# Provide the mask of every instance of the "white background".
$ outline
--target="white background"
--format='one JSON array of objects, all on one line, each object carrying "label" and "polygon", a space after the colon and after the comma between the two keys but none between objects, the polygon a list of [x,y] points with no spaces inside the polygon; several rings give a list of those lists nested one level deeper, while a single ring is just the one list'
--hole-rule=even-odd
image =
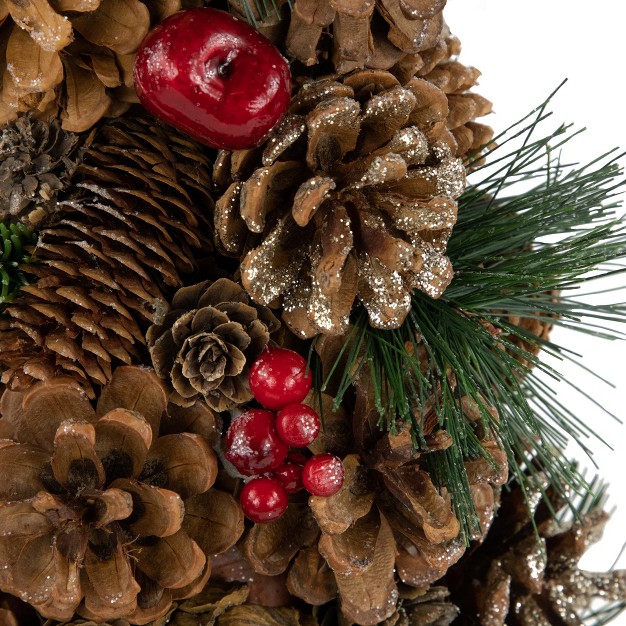
[{"label": "white background", "polygon": [[[546,99],[563,78],[569,79],[552,104],[554,124],[573,122],[576,127],[587,127],[586,133],[564,150],[564,160],[585,163],[614,147],[626,150],[626,11],[621,0],[448,0],[444,15],[453,33],[461,39],[463,46],[460,60],[481,70],[480,86],[476,90],[494,103],[495,114],[485,118],[499,133]],[[614,447],[613,451],[591,441],[600,473],[611,482],[609,508],[615,509],[602,542],[591,549],[581,562],[581,566],[591,570],[605,570],[611,567],[626,540],[626,426],[614,422],[561,383],[558,398],[572,408]],[[611,380],[615,388],[604,385],[565,362],[557,366],[569,379],[626,422],[626,342],[620,341],[610,342],[558,330],[552,336],[559,343],[577,351],[587,367]],[[612,283],[623,288],[608,297],[614,302],[626,302],[626,274]],[[584,455],[571,446],[570,455],[584,459]],[[626,553],[619,560],[617,566],[626,569]],[[626,626],[626,614],[612,623]]]}]

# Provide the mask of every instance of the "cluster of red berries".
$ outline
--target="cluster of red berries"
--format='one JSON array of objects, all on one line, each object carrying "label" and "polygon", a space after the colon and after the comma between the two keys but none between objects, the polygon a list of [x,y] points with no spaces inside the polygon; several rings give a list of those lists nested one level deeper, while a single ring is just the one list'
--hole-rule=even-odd
[{"label": "cluster of red berries", "polygon": [[245,514],[253,522],[267,522],[279,518],[288,507],[288,495],[305,489],[314,496],[331,496],[341,488],[344,478],[344,468],[340,459],[330,454],[319,454],[307,459],[305,455],[288,447],[304,448],[314,441],[320,430],[320,419],[314,409],[302,403],[311,388],[311,377],[306,370],[306,361],[298,353],[284,348],[268,347],[252,365],[249,382],[252,394],[265,409],[249,409],[234,419],[227,431],[225,456],[242,475],[255,477],[246,483],[239,497]]}]

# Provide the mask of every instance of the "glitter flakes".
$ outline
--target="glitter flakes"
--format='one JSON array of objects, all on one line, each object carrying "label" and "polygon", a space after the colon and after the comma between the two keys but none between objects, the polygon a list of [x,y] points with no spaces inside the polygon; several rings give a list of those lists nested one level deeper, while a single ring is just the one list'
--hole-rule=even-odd
[{"label": "glitter flakes", "polygon": [[[361,299],[368,311],[372,325],[383,329],[401,326],[409,310],[412,290],[417,288],[435,299],[441,296],[454,274],[445,250],[457,216],[456,199],[465,189],[465,171],[462,160],[452,155],[453,136],[444,128],[446,96],[436,85],[416,79],[404,88],[389,72],[360,71],[345,78],[322,78],[301,86],[290,107],[291,112],[266,144],[260,164],[258,155],[247,155],[257,161],[257,170],[237,169],[232,176],[244,179],[241,188],[229,187],[229,202],[218,202],[215,221],[227,251],[246,244],[246,233],[238,230],[243,222],[248,231],[261,235],[260,244],[242,261],[242,280],[256,302],[282,304],[284,322],[300,337],[311,337],[318,333],[339,334],[345,330],[355,298]],[[236,227],[229,233],[223,224],[230,220]],[[239,198],[239,216],[233,215]]]}]

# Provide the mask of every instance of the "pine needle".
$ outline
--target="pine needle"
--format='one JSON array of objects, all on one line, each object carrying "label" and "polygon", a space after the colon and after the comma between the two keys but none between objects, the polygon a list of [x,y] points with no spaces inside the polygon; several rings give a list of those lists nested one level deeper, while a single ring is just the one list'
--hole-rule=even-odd
[{"label": "pine needle", "polygon": [[21,223],[13,224],[6,224],[0,221],[0,307],[14,297],[21,286],[27,284],[26,277],[20,269],[20,264],[29,263],[30,257],[27,247],[35,244],[37,236]]},{"label": "pine needle", "polygon": [[[608,328],[607,324],[626,321],[626,306],[622,303],[592,305],[572,295],[581,285],[626,271],[626,222],[615,215],[623,182],[614,150],[583,166],[563,164],[557,153],[578,133],[563,125],[547,135],[536,139],[537,129],[547,121],[549,99],[499,137],[486,165],[475,169],[459,204],[458,220],[447,248],[455,270],[455,278],[440,300],[433,300],[420,292],[413,293],[412,310],[401,328],[387,332],[370,327],[362,310],[354,316],[353,336],[345,343],[348,358],[336,401],[338,405],[360,368],[369,366],[382,428],[394,431],[399,421],[411,423],[415,449],[424,448],[423,418],[430,402],[434,402],[438,425],[450,434],[455,444],[447,450],[429,455],[429,468],[436,483],[452,493],[453,504],[467,538],[478,524],[462,460],[490,457],[475,435],[475,427],[462,411],[460,399],[465,395],[479,407],[484,429],[498,439],[507,454],[511,474],[525,490],[530,489],[538,464],[548,476],[551,486],[576,513],[572,494],[588,494],[590,485],[561,452],[571,438],[588,451],[583,441],[599,435],[557,400],[552,389],[534,375],[534,370],[546,372],[557,382],[564,378],[530,350],[534,349],[584,366],[573,351],[532,334],[513,318],[535,319],[611,340],[624,335]],[[427,367],[420,363],[419,348],[426,353]],[[493,418],[488,407],[497,409],[498,419]]]}]

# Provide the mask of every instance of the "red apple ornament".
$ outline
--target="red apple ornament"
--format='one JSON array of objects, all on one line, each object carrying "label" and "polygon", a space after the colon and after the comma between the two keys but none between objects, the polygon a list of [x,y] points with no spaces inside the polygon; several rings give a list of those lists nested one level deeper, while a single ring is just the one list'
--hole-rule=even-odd
[{"label": "red apple ornament", "polygon": [[174,14],[155,27],[143,41],[137,53],[134,70],[135,87],[142,104],[150,113],[212,147],[230,150],[250,148],[260,144],[286,113],[290,100],[291,82],[289,66],[278,50],[263,36],[247,24],[222,11],[210,8],[195,8]]}]

